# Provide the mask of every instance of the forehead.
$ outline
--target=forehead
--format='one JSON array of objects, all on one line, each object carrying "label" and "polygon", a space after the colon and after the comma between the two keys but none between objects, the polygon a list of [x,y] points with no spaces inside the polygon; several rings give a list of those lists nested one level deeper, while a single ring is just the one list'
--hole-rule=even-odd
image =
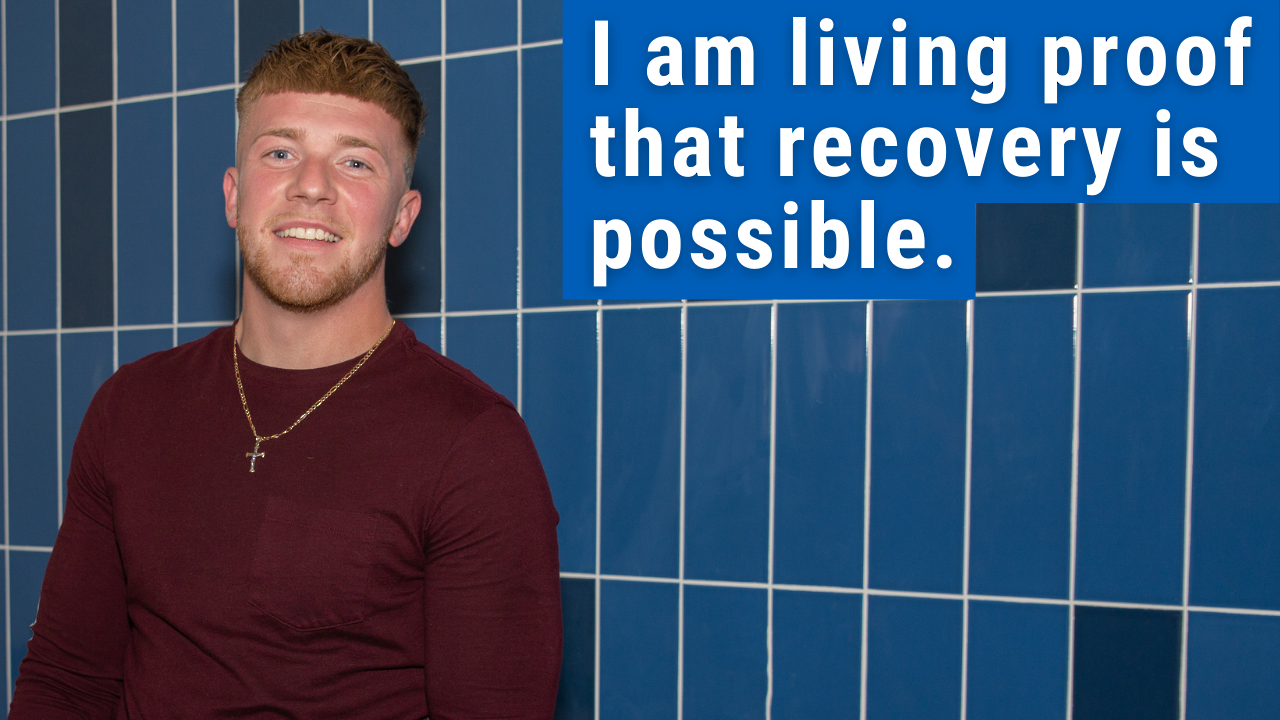
[{"label": "forehead", "polygon": [[242,121],[240,132],[242,140],[252,143],[264,130],[285,128],[295,131],[306,138],[329,139],[340,136],[363,138],[380,147],[403,152],[399,126],[389,113],[376,104],[343,95],[293,92],[265,94],[255,101]]}]

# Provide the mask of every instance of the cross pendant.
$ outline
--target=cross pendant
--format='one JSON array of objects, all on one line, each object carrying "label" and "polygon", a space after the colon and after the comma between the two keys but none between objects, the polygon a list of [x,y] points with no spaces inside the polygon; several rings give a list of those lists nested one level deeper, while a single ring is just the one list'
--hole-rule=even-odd
[{"label": "cross pendant", "polygon": [[265,453],[259,452],[260,441],[255,441],[255,447],[253,451],[244,455],[251,458],[250,473],[255,472],[256,459],[260,457],[265,457]]}]

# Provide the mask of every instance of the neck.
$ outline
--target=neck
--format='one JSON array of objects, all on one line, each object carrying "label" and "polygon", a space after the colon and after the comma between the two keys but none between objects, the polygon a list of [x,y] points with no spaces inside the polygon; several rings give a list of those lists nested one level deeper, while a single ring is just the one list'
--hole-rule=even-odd
[{"label": "neck", "polygon": [[362,355],[380,339],[392,321],[386,305],[383,273],[379,271],[375,276],[338,304],[318,312],[302,313],[282,308],[267,298],[246,275],[243,282],[243,309],[235,330],[241,354],[262,365],[286,369],[314,369],[339,363]]}]

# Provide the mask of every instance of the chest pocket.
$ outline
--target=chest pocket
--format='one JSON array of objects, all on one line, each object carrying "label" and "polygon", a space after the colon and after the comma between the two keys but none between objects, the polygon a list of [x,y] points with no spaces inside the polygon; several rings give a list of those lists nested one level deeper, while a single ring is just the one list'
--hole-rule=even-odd
[{"label": "chest pocket", "polygon": [[290,628],[302,631],[325,629],[362,622],[368,611],[368,588],[376,543],[377,517],[371,514],[304,506],[279,498],[269,498],[263,522],[258,534],[251,571],[249,601],[254,607]]}]

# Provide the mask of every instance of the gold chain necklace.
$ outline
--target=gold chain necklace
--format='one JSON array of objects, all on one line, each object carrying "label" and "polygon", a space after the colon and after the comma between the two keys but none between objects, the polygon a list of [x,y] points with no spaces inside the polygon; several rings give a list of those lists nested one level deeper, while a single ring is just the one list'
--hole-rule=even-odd
[{"label": "gold chain necklace", "polygon": [[256,459],[266,456],[264,452],[259,452],[260,445],[265,441],[280,438],[291,431],[323,403],[361,368],[364,363],[373,355],[383,341],[388,337],[396,322],[394,319],[391,324],[379,339],[357,363],[332,387],[317,401],[286,429],[273,435],[265,436],[259,435],[254,424],[247,402],[238,365],[237,342],[233,339],[233,365],[237,386],[244,411],[255,440],[254,451],[244,454],[251,459],[250,472],[255,472]]}]

